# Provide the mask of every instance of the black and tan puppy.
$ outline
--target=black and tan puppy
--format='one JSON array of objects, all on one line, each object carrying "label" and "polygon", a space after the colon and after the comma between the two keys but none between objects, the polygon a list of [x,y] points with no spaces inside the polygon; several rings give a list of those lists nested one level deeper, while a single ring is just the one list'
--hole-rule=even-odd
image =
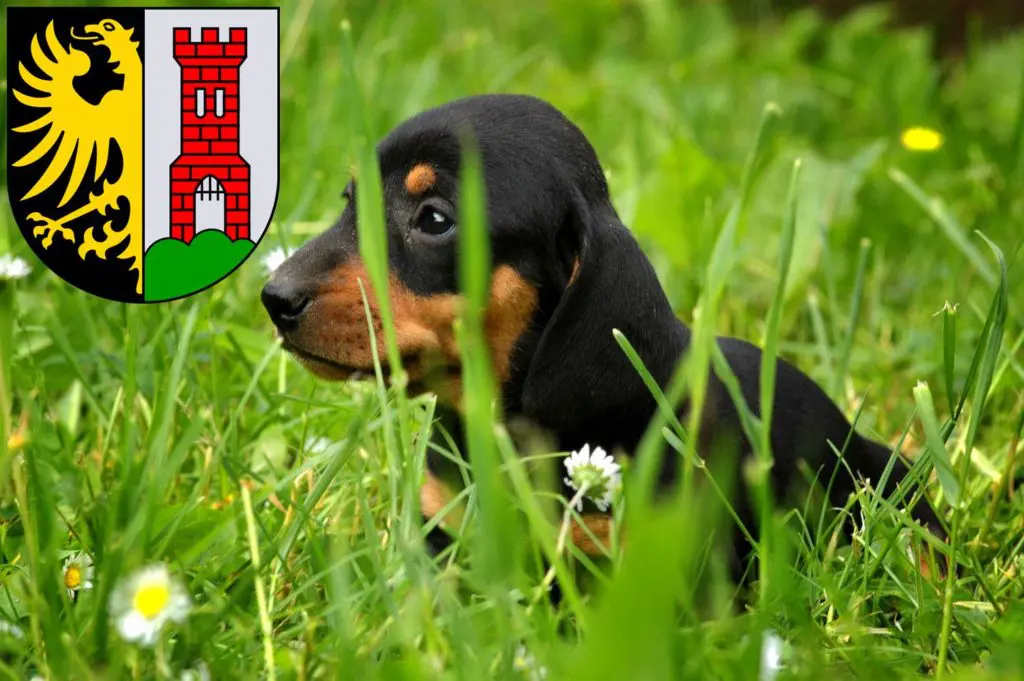
[{"label": "black and tan puppy", "polygon": [[[390,247],[390,293],[400,349],[413,390],[433,390],[452,406],[461,400],[459,356],[452,328],[457,312],[457,265],[460,133],[467,129],[477,140],[483,159],[493,257],[492,286],[485,331],[506,416],[524,418],[549,432],[562,451],[598,445],[609,451],[633,452],[656,409],[655,401],[612,337],[615,327],[625,333],[657,381],[665,386],[691,340],[688,328],[676,318],[653,268],[614,209],[599,158],[580,130],[549,104],[526,96],[488,95],[462,99],[421,114],[398,126],[378,147]],[[316,375],[336,381],[373,373],[374,364],[358,280],[369,290],[369,281],[359,255],[356,232],[357,209],[351,182],[345,192],[349,203],[336,224],[295,253],[276,271],[261,297],[288,350]],[[771,444],[776,459],[771,478],[779,497],[796,479],[800,459],[827,484],[838,464],[832,499],[841,506],[855,486],[852,473],[878,483],[890,457],[889,449],[856,435],[840,410],[816,384],[790,364],[778,362]],[[741,456],[750,452],[733,405],[721,384],[712,378],[703,424],[704,446],[733,443]],[[761,352],[742,340],[722,338],[718,342],[740,382],[746,401],[758,411]],[[938,532],[940,525],[924,502],[913,510],[915,517]],[[884,492],[890,493],[908,470],[898,461]],[[369,295],[378,342],[383,342],[373,294]],[[845,447],[845,465],[839,464],[835,452]]]}]

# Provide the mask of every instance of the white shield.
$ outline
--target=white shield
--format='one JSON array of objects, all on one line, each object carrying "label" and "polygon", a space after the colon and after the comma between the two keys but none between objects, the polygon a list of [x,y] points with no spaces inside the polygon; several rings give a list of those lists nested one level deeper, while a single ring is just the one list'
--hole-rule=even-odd
[{"label": "white shield", "polygon": [[277,200],[279,165],[279,14],[277,9],[146,9],[144,21],[144,131],[144,296],[147,301],[169,300],[194,293],[223,279],[247,258],[268,228]]}]

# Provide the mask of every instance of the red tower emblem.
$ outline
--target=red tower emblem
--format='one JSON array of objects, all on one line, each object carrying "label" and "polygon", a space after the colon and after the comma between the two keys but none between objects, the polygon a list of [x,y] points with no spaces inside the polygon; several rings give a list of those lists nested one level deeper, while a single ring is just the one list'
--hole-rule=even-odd
[{"label": "red tower emblem", "polygon": [[228,42],[221,42],[218,28],[201,28],[201,42],[192,42],[190,28],[174,28],[174,58],[181,70],[181,153],[171,166],[170,188],[171,198],[171,238],[190,243],[198,230],[208,227],[197,223],[197,216],[208,202],[224,212],[216,217],[230,240],[250,239],[250,166],[239,152],[239,70],[246,57],[247,28],[230,28]]}]

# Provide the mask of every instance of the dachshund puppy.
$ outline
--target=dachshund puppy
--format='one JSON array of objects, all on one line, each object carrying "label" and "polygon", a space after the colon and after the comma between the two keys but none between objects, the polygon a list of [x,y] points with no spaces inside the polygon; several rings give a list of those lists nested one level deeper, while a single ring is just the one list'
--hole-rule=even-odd
[{"label": "dachshund puppy", "polygon": [[[659,385],[666,386],[690,342],[690,331],[675,315],[652,266],[611,203],[606,179],[594,150],[580,130],[550,104],[527,96],[485,95],[458,100],[416,116],[398,126],[378,145],[390,254],[389,292],[400,350],[413,392],[432,390],[457,413],[461,395],[460,358],[452,327],[458,310],[457,263],[460,144],[463,130],[475,136],[482,158],[492,250],[492,285],[485,320],[485,334],[506,417],[523,419],[549,433],[560,452],[598,445],[610,452],[633,452],[656,410],[656,402],[611,335],[617,327],[629,339]],[[358,251],[354,184],[350,182],[344,193],[349,202],[336,224],[301,248],[278,268],[262,293],[262,301],[288,350],[315,375],[335,381],[373,373],[372,349],[359,283],[366,287],[380,357],[385,358],[378,307]],[[778,361],[770,444],[776,460],[770,478],[779,499],[798,481],[801,460],[825,485],[831,480],[832,503],[844,506],[858,475],[878,484],[890,458],[890,449],[857,435],[832,400],[806,375],[782,360]],[[701,452],[706,456],[725,442],[742,458],[752,453],[735,408],[723,385],[712,375],[702,422]],[[740,384],[747,403],[759,414],[760,350],[743,340],[717,339]],[[911,514],[939,534],[940,523],[927,503],[918,503]],[[883,491],[890,495],[909,469],[898,460]],[[738,507],[746,525],[753,528],[751,506],[741,493]],[[422,495],[426,515],[440,509],[433,490]],[[442,462],[432,458],[427,465],[441,476]],[[672,464],[664,472],[666,482],[673,476]]]}]

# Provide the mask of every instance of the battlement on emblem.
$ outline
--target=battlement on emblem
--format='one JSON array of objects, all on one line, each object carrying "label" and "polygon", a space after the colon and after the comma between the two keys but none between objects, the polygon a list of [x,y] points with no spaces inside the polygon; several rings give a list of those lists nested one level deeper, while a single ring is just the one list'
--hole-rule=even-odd
[{"label": "battlement on emblem", "polygon": [[196,41],[192,39],[193,29],[189,27],[178,27],[173,30],[174,40],[174,54],[176,61],[185,66],[237,67],[245,60],[247,47],[247,29],[243,27],[232,27],[226,30],[226,40],[221,40],[222,29],[214,27],[203,27],[200,31],[200,40]]}]

